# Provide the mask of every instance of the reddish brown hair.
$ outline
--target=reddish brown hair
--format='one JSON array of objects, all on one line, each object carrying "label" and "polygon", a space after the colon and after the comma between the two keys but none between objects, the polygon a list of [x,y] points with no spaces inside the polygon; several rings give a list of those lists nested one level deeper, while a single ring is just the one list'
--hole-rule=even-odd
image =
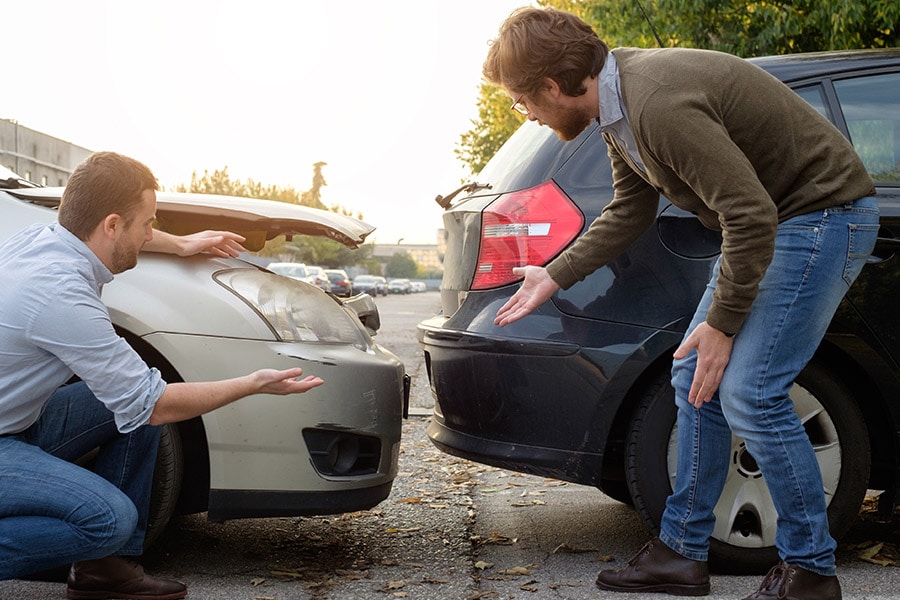
[{"label": "reddish brown hair", "polygon": [[583,82],[586,78],[598,75],[604,64],[609,49],[588,24],[573,14],[555,9],[526,7],[515,10],[501,25],[498,36],[491,44],[482,72],[488,81],[502,86],[508,90],[534,96],[543,86],[544,79],[548,77],[556,81],[563,93],[570,96],[580,96],[586,92]]}]

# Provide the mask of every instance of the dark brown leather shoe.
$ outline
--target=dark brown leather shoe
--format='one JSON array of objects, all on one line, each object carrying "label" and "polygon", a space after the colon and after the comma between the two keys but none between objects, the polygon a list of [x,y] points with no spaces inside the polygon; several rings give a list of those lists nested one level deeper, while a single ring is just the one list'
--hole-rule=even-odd
[{"label": "dark brown leather shoe", "polygon": [[131,600],[179,600],[187,595],[186,585],[176,581],[156,578],[146,574],[141,566],[133,560],[114,556],[105,558],[73,563],[70,569],[68,577],[67,598],[71,600],[100,600],[109,598]]},{"label": "dark brown leather shoe", "polygon": [[708,566],[706,562],[692,560],[684,557],[672,550],[658,539],[655,538],[645,544],[639,552],[628,561],[627,565],[618,569],[600,571],[596,581],[598,587],[605,590],[624,592],[662,592],[678,596],[701,596],[709,594],[710,588]]},{"label": "dark brown leather shoe", "polygon": [[822,576],[782,561],[769,571],[759,588],[754,594],[748,596],[743,600],[763,600],[767,599],[788,600],[841,600],[842,596],[839,582],[837,576]]}]

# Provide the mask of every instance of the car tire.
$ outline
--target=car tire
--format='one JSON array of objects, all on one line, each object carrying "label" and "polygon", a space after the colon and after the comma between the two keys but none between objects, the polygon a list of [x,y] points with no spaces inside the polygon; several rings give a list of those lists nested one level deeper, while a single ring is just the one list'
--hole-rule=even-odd
[{"label": "car tire", "polygon": [[174,513],[177,504],[183,477],[183,447],[180,433],[176,424],[167,424],[162,426],[156,464],[153,479],[147,528],[144,543],[145,550],[156,542]]},{"label": "car tire", "polygon": [[[818,364],[810,363],[800,374],[790,394],[804,423],[822,467],[826,489],[835,490],[831,497],[826,496],[831,534],[838,540],[857,518],[868,484],[871,458],[865,421],[851,393],[832,372]],[[657,533],[667,497],[671,494],[675,468],[676,407],[668,373],[664,373],[648,390],[636,408],[627,440],[625,462],[626,478],[634,505],[646,527],[653,533]],[[774,545],[775,509],[759,473],[748,473],[740,460],[740,439],[733,438],[734,458],[723,498],[742,498],[742,508],[726,502],[716,507],[717,519],[732,519],[723,528],[717,527],[710,541],[709,567],[718,573],[741,574],[761,574],[778,562],[778,553]],[[834,465],[835,454],[840,460]]]}]

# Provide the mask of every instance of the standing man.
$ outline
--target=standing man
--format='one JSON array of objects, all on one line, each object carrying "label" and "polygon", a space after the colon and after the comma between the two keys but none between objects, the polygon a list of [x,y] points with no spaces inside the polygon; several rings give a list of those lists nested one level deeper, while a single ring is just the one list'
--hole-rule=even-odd
[{"label": "standing man", "polygon": [[[56,224],[30,226],[0,246],[0,444],[0,579],[9,579],[72,562],[66,597],[74,599],[114,598],[172,600],[183,598],[188,591],[182,583],[150,577],[133,559],[142,553],[160,425],[192,418],[252,394],[299,394],[324,383],[318,377],[301,378],[302,369],[264,370],[224,381],[166,384],[115,331],[99,292],[117,274],[134,267],[141,249],[185,256],[205,252],[220,256],[237,256],[243,237],[227,232],[203,232],[182,238],[151,229],[156,210],[157,181],[149,169],[136,160],[110,152],[94,153],[74,171],[63,194]],[[70,463],[99,446],[94,473]],[[63,385],[75,375],[80,381]]]},{"label": "standing man", "polygon": [[704,225],[722,232],[721,256],[680,347],[675,351],[672,378],[678,410],[678,455],[676,484],[661,521],[659,537],[650,541],[622,569],[601,571],[596,582],[603,590],[698,595],[709,594],[708,550],[715,519],[713,511],[726,479],[731,432],[745,439],[764,476],[779,514],[776,543],[781,559],[750,599],[837,599],[841,597],[820,472],[808,437],[792,408],[788,390],[821,341],[834,312],[874,246],[879,221],[873,183],[850,143],[824,118],[787,87],[752,64],[726,54],[701,50],[608,48],[582,19],[558,10],[528,8],[516,10],[502,25],[484,63],[484,77],[508,90],[516,110],[554,129],[562,140],[572,140],[596,119],[607,144],[616,196],[578,241],[547,265],[513,269],[525,282],[498,312],[495,322],[503,326],[528,314],[562,288],[568,288],[614,258],[655,221],[660,192],[679,208],[695,213]]}]

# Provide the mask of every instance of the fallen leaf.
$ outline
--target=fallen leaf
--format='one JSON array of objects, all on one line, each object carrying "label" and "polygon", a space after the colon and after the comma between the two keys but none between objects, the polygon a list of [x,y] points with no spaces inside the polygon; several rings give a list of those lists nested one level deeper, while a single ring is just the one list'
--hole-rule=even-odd
[{"label": "fallen leaf", "polygon": [[484,561],[478,560],[474,565],[474,567],[480,570],[483,570],[491,568],[494,566],[493,563],[489,563]]},{"label": "fallen leaf", "polygon": [[266,581],[264,578],[253,578],[251,581],[251,585],[256,586],[260,585]]},{"label": "fallen leaf", "polygon": [[501,571],[501,574],[512,575],[530,575],[531,571],[527,567],[521,566],[517,566]]},{"label": "fallen leaf", "polygon": [[573,553],[571,554],[594,552],[594,549],[581,548],[577,548],[570,546],[566,543],[562,543],[555,548],[552,553],[554,554],[563,553]]},{"label": "fallen leaf", "polygon": [[302,578],[303,574],[297,571],[269,570],[272,575],[285,577],[298,578]]}]

